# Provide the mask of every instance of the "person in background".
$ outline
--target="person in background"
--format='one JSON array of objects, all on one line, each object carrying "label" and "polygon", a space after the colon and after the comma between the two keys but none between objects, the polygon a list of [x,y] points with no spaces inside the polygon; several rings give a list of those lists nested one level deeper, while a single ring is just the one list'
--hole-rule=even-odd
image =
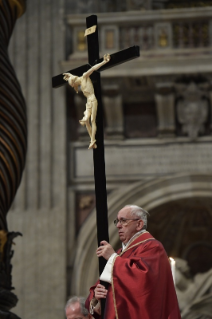
[{"label": "person in background", "polygon": [[74,296],[67,301],[65,308],[66,318],[69,319],[91,319],[92,317],[91,315],[85,307],[85,298],[81,297]]}]

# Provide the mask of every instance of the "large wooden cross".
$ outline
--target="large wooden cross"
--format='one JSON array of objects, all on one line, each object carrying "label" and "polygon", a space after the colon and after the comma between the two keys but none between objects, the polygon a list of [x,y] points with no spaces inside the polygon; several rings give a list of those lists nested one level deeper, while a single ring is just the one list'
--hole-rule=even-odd
[{"label": "large wooden cross", "polygon": [[[111,59],[108,63],[102,66],[99,70],[94,72],[90,77],[93,84],[95,93],[98,103],[96,122],[97,127],[96,140],[97,148],[93,150],[94,172],[95,185],[96,203],[97,238],[99,247],[101,241],[105,240],[109,242],[108,227],[107,191],[106,188],[105,163],[104,156],[104,144],[103,121],[103,111],[101,95],[100,72],[140,56],[140,50],[138,46],[134,46],[110,55]],[[78,76],[80,76],[94,65],[101,62],[104,59],[99,59],[99,50],[98,33],[97,16],[93,15],[86,18],[86,22],[87,28],[91,28],[92,26],[96,26],[96,31],[87,36],[88,52],[88,59],[89,63],[72,70],[65,72]],[[52,85],[54,89],[67,83],[63,78],[63,74],[61,74],[52,78]],[[102,257],[99,260],[99,273],[101,274],[107,261]],[[104,304],[102,304],[102,313],[104,310]],[[105,285],[102,281],[101,283]]]}]

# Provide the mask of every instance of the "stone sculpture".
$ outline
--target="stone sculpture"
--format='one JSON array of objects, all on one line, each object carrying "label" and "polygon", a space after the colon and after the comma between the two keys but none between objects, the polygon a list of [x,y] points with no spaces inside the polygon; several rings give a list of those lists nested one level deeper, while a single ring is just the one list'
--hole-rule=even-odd
[{"label": "stone sculpture", "polygon": [[182,132],[187,134],[192,140],[196,139],[199,133],[204,133],[205,131],[204,124],[207,120],[208,114],[208,102],[205,98],[205,92],[200,89],[193,81],[187,87],[176,85],[177,90],[181,97],[177,103],[177,117],[182,126]]},{"label": "stone sculpture", "polygon": [[212,269],[204,273],[198,273],[193,278],[190,274],[189,265],[188,267],[187,261],[179,258],[175,258],[176,264],[175,280],[176,286],[176,291],[181,312],[182,319],[212,319]]}]

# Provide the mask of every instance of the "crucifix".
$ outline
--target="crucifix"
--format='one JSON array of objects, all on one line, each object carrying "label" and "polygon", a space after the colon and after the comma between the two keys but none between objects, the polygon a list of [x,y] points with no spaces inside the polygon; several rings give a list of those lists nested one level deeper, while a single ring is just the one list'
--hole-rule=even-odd
[{"label": "crucifix", "polygon": [[[98,246],[103,239],[109,242],[108,225],[108,218],[106,180],[105,171],[104,148],[103,118],[103,110],[101,96],[100,72],[117,65],[133,59],[140,56],[140,50],[138,46],[134,46],[110,55],[110,60],[99,68],[98,71],[93,72],[90,76],[91,81],[92,81],[95,94],[98,104],[96,119],[96,124],[97,128],[96,137],[95,136],[97,148],[93,147],[94,174],[95,184],[96,206],[97,238]],[[83,65],[75,69],[65,72],[77,76],[81,77],[83,73],[87,72],[91,67],[103,61],[99,56],[98,28],[96,15],[93,15],[86,18],[87,31],[88,59],[89,64]],[[55,88],[59,87],[67,83],[63,73],[52,78],[52,87]],[[101,274],[107,261],[101,256],[99,259],[99,273]],[[102,316],[104,312],[104,299],[101,300]],[[105,285],[108,283],[101,282],[101,284]]]}]

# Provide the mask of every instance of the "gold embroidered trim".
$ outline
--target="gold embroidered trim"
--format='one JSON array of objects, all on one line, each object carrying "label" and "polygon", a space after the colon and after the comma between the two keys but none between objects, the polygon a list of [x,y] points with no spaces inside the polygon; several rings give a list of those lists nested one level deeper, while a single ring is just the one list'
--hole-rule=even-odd
[{"label": "gold embroidered trim", "polygon": [[112,266],[111,279],[111,283],[112,289],[113,299],[114,307],[115,311],[116,319],[118,319],[118,315],[116,303],[115,292],[113,278],[113,269],[115,261],[118,256],[118,254],[113,260]]},{"label": "gold embroidered trim", "polygon": [[[146,233],[150,233],[147,231],[146,231],[141,234],[139,234],[131,241],[130,245],[131,245],[131,243],[132,243],[140,236],[141,236]],[[124,253],[126,248],[127,249],[129,246],[127,246],[123,251]]]},{"label": "gold embroidered trim", "polygon": [[123,250],[119,256],[122,256],[125,252],[134,247],[149,240],[155,240],[155,238],[148,238],[148,239],[138,242],[138,243],[131,246]]}]

